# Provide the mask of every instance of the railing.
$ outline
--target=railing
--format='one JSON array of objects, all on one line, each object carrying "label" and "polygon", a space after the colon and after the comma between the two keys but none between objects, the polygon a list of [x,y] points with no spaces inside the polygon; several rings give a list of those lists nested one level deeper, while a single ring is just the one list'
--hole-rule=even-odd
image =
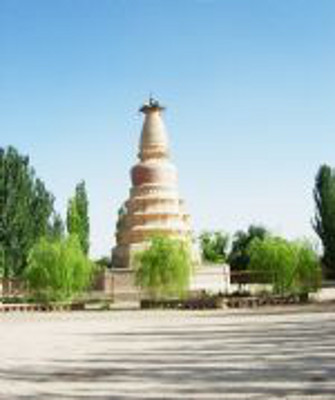
[{"label": "railing", "polygon": [[26,286],[24,281],[20,279],[14,278],[11,279],[5,278],[4,279],[0,279],[0,297],[5,297],[9,298],[20,297],[24,296],[27,292]]},{"label": "railing", "polygon": [[264,271],[231,271],[230,274],[230,283],[232,284],[236,284],[240,285],[245,284],[268,284],[272,282],[272,274],[268,272]]}]

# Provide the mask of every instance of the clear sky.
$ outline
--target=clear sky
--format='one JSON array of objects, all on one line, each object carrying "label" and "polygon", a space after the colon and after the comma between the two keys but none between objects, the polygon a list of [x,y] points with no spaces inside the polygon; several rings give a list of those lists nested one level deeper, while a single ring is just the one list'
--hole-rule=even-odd
[{"label": "clear sky", "polygon": [[165,116],[172,143],[173,157],[179,169],[181,193],[192,215],[195,230],[221,229],[231,233],[252,223],[262,223],[277,233],[292,237],[313,235],[310,223],[314,208],[312,194],[315,174],[321,162],[335,166],[335,0],[18,0],[0,0],[0,146],[14,145],[21,152],[29,155],[37,173],[56,197],[56,207],[64,216],[67,201],[77,183],[83,178],[87,184],[91,209],[92,251],[93,256],[108,254],[113,243],[115,221],[118,208],[127,197],[130,184],[129,169],[135,161],[142,119],[137,109],[152,91],[168,108]]}]

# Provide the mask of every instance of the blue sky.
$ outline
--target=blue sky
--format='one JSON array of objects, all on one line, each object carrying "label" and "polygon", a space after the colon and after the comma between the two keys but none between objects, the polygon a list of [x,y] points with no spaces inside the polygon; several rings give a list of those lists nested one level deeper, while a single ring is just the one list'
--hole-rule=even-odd
[{"label": "blue sky", "polygon": [[314,237],[310,224],[314,208],[312,194],[315,173],[321,163],[335,164],[335,2],[331,0],[31,0],[0,0],[0,146],[13,145],[29,156],[37,172],[57,198],[56,207],[64,216],[67,201],[77,182],[85,178],[90,200],[93,256],[108,254],[112,245],[117,208],[127,198],[130,185],[129,169],[135,161],[142,120],[138,108],[151,92],[168,107],[165,117],[171,140],[174,160],[179,168],[181,193],[192,215],[195,230],[222,229],[231,233],[252,223],[262,223],[277,233],[293,238],[299,236]]}]

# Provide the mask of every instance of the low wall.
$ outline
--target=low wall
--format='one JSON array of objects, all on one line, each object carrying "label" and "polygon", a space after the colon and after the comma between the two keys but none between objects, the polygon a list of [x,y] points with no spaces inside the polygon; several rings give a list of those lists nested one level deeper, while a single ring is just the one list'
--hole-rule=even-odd
[{"label": "low wall", "polygon": [[[196,269],[191,279],[190,286],[191,291],[200,291],[204,290],[211,293],[219,293],[226,294],[230,293],[230,270],[229,266],[224,264],[220,265],[216,264],[217,265],[204,265]],[[129,269],[112,269],[110,272],[112,279],[112,296],[115,302],[122,301],[136,301],[140,300],[141,294],[139,288],[135,286],[135,275],[133,270]]]},{"label": "low wall", "polygon": [[[141,296],[140,289],[135,284],[135,274],[133,269],[115,269],[109,270],[103,269],[97,273],[91,286],[87,292],[81,297],[86,300],[101,299],[111,300],[115,302],[134,301],[139,301]],[[225,294],[230,292],[230,281],[229,266],[225,265],[205,265],[196,269],[192,277],[190,286],[191,290],[196,291],[205,290],[212,293],[221,293]],[[25,294],[24,285],[22,281],[18,280],[10,280],[0,281],[0,296],[9,297],[19,297]]]},{"label": "low wall", "polygon": [[196,270],[191,278],[191,282],[190,286],[191,290],[197,291],[201,290],[205,290],[211,293],[219,293],[226,294],[230,293],[230,269],[229,265],[223,264],[204,264]]}]

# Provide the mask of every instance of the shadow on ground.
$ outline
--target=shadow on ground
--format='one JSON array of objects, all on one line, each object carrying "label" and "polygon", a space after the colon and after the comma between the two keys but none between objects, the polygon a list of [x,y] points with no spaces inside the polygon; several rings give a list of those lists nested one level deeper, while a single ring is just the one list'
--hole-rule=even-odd
[{"label": "shadow on ground", "polygon": [[[315,318],[308,317],[304,319],[303,315],[293,318],[264,316],[248,321],[237,316],[228,320],[224,318],[212,318],[207,321],[203,318],[185,318],[184,324],[160,324],[140,326],[109,333],[105,331],[83,333],[93,341],[90,349],[77,357],[72,353],[67,356],[62,354],[39,365],[18,365],[0,369],[0,382],[7,382],[13,385],[26,384],[26,389],[33,394],[21,393],[10,398],[17,399],[107,399],[182,398],[217,399],[289,399],[335,399],[335,323],[332,314],[315,314]],[[76,335],[69,335],[68,340],[76,341]]]}]

